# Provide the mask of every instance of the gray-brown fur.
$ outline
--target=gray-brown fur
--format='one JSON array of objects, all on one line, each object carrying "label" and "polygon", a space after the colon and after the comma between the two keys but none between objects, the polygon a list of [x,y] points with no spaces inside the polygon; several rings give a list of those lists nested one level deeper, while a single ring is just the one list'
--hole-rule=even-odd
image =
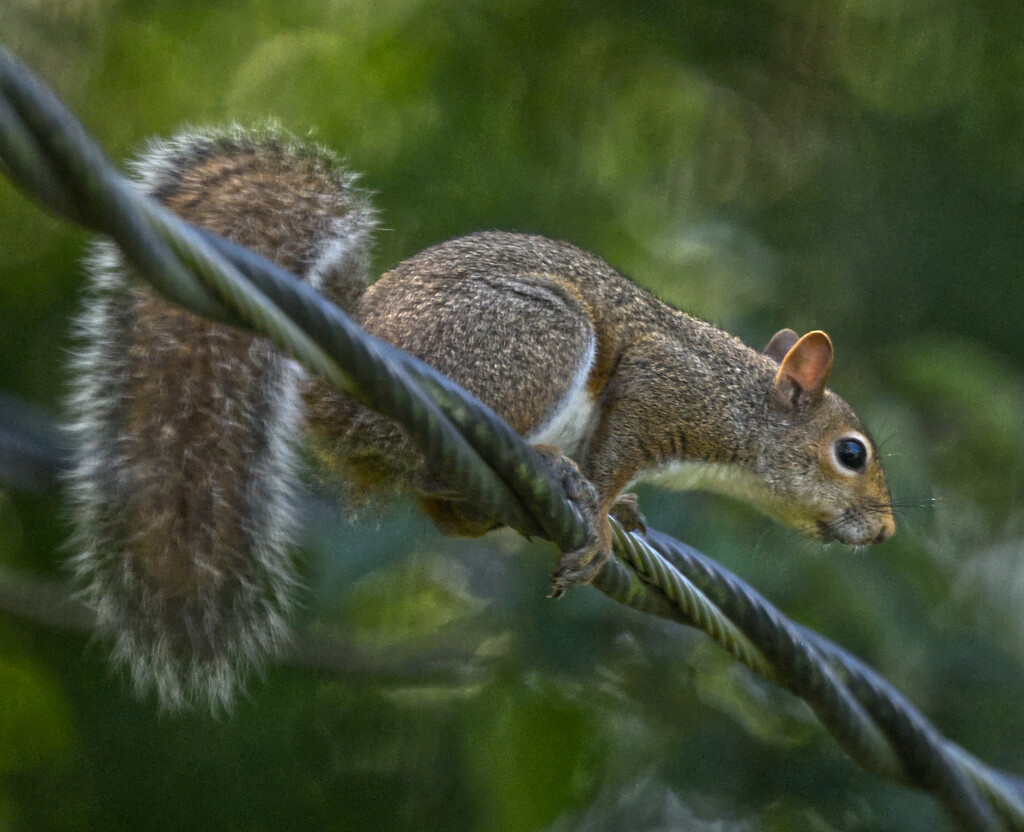
[{"label": "gray-brown fur", "polygon": [[[855,481],[823,471],[822,457],[832,436],[845,430],[867,435],[847,404],[828,390],[801,392],[780,376],[780,361],[796,343],[795,333],[776,338],[768,354],[758,353],[726,333],[662,303],[595,256],[573,246],[531,235],[484,231],[427,249],[398,265],[369,289],[355,310],[366,330],[411,352],[454,378],[495,410],[523,435],[534,433],[560,401],[592,342],[597,352],[586,384],[594,400],[594,415],[574,456],[584,476],[596,487],[601,513],[609,511],[627,484],[645,472],[675,461],[706,463],[749,474],[757,492],[749,498],[765,511],[822,539],[862,536],[849,530],[892,524],[888,492],[876,458],[872,470]],[[324,459],[343,470],[357,458],[373,472],[390,465],[383,486],[403,485],[418,492],[418,458],[391,422],[337,398],[314,422]],[[421,502],[448,532],[459,531],[457,503],[445,505],[429,494]],[[858,515],[839,528],[827,528],[826,519],[845,507]],[[607,552],[595,560],[589,552],[574,576],[591,575]],[[472,534],[487,526],[467,519],[463,532]],[[597,546],[608,549],[608,529],[601,525]]]},{"label": "gray-brown fur", "polygon": [[[228,706],[243,672],[286,643],[296,575],[287,550],[295,515],[292,500],[296,476],[293,444],[302,430],[301,370],[264,340],[196,318],[164,302],[130,278],[113,246],[103,243],[92,260],[93,288],[78,326],[83,344],[75,360],[76,382],[71,427],[76,438],[76,463],[70,479],[80,553],[73,562],[83,596],[96,612],[100,628],[113,636],[115,660],[127,667],[139,692],[155,689],[163,707]],[[298,144],[274,130],[257,135],[237,131],[218,134],[194,133],[151,147],[135,167],[144,187],[186,219],[250,247],[321,286],[338,301],[350,304],[365,286],[372,212],[331,155]]]}]

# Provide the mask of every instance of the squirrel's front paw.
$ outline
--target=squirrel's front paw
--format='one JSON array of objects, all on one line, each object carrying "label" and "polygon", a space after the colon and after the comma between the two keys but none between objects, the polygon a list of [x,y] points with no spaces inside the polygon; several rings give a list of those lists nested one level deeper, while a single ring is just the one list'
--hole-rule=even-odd
[{"label": "squirrel's front paw", "polygon": [[[611,556],[609,546],[600,539],[571,552],[563,553],[559,559],[557,567],[551,576],[552,586],[548,597],[559,598],[569,589],[575,585],[589,583],[597,574]],[[601,524],[607,527],[607,521]]]},{"label": "squirrel's front paw", "polygon": [[[596,515],[597,525],[596,536],[589,541],[587,545],[575,551],[563,554],[559,561],[558,567],[552,576],[553,587],[550,597],[558,597],[574,584],[590,582],[612,554],[611,530],[609,525],[599,513]],[[607,513],[618,521],[628,533],[634,531],[646,532],[646,520],[638,508],[637,497],[634,493],[625,493],[617,498]]]},{"label": "squirrel's front paw", "polygon": [[600,509],[599,495],[593,485],[584,477],[575,463],[556,448],[549,446],[539,445],[534,447],[542,457],[555,478],[561,485],[567,497],[573,504],[587,528],[587,542],[579,549],[561,554],[556,569],[552,575],[552,589],[549,597],[559,597],[574,585],[590,582],[611,555],[610,529]]},{"label": "squirrel's front paw", "polygon": [[618,521],[626,532],[639,531],[646,534],[646,520],[643,514],[638,509],[638,497],[634,492],[619,494],[608,513]]}]

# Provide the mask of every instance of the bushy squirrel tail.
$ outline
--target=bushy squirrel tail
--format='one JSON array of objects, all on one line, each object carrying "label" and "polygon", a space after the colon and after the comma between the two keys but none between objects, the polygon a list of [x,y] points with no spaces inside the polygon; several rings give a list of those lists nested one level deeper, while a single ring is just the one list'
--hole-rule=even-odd
[{"label": "bushy squirrel tail", "polygon": [[[164,709],[229,707],[247,673],[287,644],[297,574],[287,547],[294,532],[297,471],[295,447],[304,423],[301,368],[263,339],[200,319],[161,300],[132,275],[112,243],[99,242],[88,262],[91,287],[77,325],[80,345],[74,357],[70,429],[75,448],[70,487],[77,555],[71,561],[81,596],[95,612],[100,632],[112,639],[114,663],[126,668],[139,695],[154,689]],[[367,197],[329,151],[303,143],[272,127],[256,133],[235,128],[219,132],[194,131],[151,145],[132,167],[141,187],[190,222],[252,248],[311,283],[344,308],[351,308],[366,286],[374,214]]]}]

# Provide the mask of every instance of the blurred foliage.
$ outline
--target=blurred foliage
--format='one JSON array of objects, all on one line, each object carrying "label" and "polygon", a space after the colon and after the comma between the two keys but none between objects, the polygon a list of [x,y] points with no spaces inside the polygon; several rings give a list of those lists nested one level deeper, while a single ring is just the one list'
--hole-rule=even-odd
[{"label": "blurred foliage", "polygon": [[[252,0],[181,5],[161,0],[0,0],[0,37],[57,88],[116,159],[186,124],[255,123],[270,117],[347,155],[383,208],[377,270],[445,237],[490,226],[543,233],[593,249],[664,297],[760,345],[778,327],[828,329],[838,347],[833,382],[879,435],[901,516],[894,541],[865,553],[814,549],[745,508],[715,498],[641,490],[649,522],[721,558],[797,619],[835,638],[884,672],[954,739],[989,762],[1024,773],[1024,280],[1023,7],[1015,0],[696,0],[570,3],[451,0]],[[468,543],[442,540],[406,505],[353,521],[318,510],[306,531],[306,628],[358,646],[350,670],[271,667],[231,718],[157,716],[152,702],[136,703],[86,640],[6,616],[0,620],[0,830],[174,829],[785,830],[948,829],[948,822],[931,800],[863,774],[839,752],[802,705],[729,662],[699,635],[619,609],[596,593],[580,589],[556,605],[544,599],[552,550],[501,533]],[[0,181],[0,389],[59,412],[84,240]],[[0,491],[0,563],[58,577],[65,529],[58,498]],[[447,670],[426,672],[422,661],[441,654]]]}]

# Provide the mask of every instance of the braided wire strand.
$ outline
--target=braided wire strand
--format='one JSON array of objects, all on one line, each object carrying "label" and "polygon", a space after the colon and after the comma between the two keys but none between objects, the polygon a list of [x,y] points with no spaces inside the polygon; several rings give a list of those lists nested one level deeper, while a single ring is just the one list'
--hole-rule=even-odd
[{"label": "braided wire strand", "polygon": [[[400,421],[432,461],[468,490],[479,505],[525,533],[543,533],[565,551],[572,549],[585,533],[580,518],[529,447],[491,411],[428,366],[364,334],[340,312],[284,271],[250,252],[188,226],[135,189],[115,171],[84,128],[46,86],[0,46],[0,169],[57,215],[114,237],[141,274],[171,299],[204,316],[256,329],[362,402]],[[700,627],[740,660],[806,699],[843,747],[864,766],[933,792],[964,830],[1024,829],[1024,790],[1009,776],[990,769],[947,740],[881,678],[823,638],[792,623],[744,583],[705,556],[655,531],[647,534],[648,547],[620,529],[616,531],[616,553],[634,565],[635,572],[612,560],[593,583],[614,599],[641,610]]]},{"label": "braided wire strand", "polygon": [[609,518],[613,533],[616,553],[629,564],[641,580],[659,588],[673,604],[675,609],[686,611],[686,623],[703,631],[747,667],[767,679],[775,681],[775,669],[758,648],[741,633],[734,623],[720,614],[717,608],[699,588],[684,578],[672,564],[656,554],[642,536],[627,533],[615,518]]}]

